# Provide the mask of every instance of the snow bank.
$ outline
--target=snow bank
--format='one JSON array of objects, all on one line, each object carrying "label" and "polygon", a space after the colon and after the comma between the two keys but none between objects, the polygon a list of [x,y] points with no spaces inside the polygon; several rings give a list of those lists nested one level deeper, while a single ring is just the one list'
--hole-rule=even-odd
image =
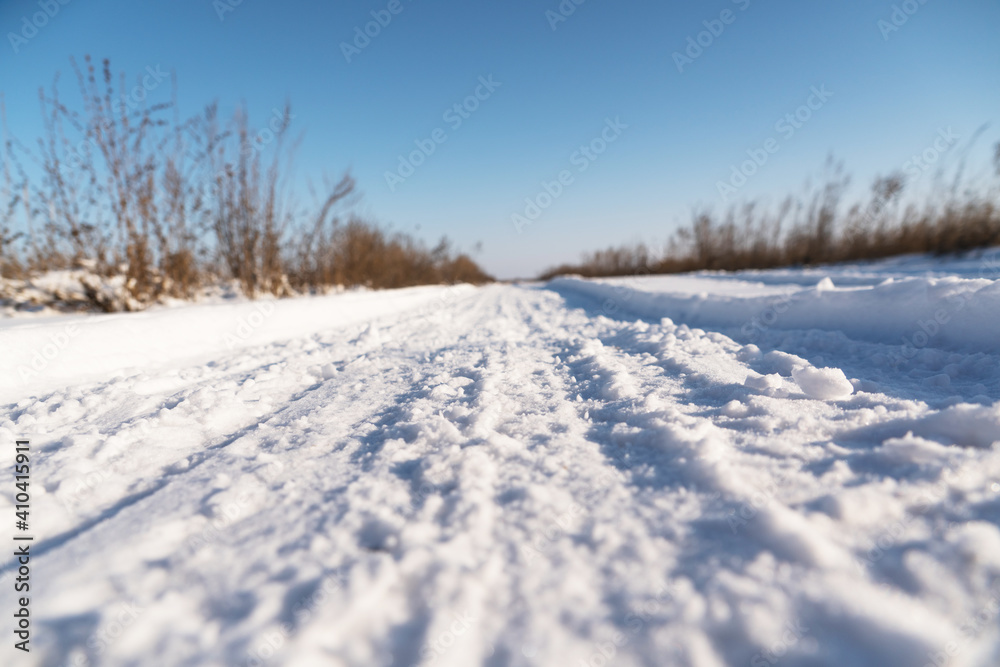
[{"label": "snow bank", "polygon": [[357,292],[326,296],[220,304],[195,305],[133,313],[102,315],[76,315],[0,320],[0,400],[16,400],[35,393],[90,379],[101,379],[137,367],[148,373],[180,361],[206,360],[231,351],[306,335],[369,320],[405,309],[446,304],[476,288],[464,284],[456,287],[422,287],[380,292]]},{"label": "snow bank", "polygon": [[13,317],[54,315],[59,313],[86,312],[94,309],[97,301],[109,304],[117,303],[122,308],[129,297],[125,285],[125,275],[106,278],[89,269],[51,271],[25,280],[0,278],[0,318]]},{"label": "snow bank", "polygon": [[[842,332],[850,338],[900,346],[902,357],[912,357],[923,347],[968,352],[1000,352],[1000,281],[983,278],[889,278],[876,285],[845,288],[837,287],[826,275],[810,288],[789,284],[769,284],[695,276],[633,278],[593,280],[571,277],[554,279],[548,286],[562,293],[582,295],[599,301],[604,315],[612,316],[625,312],[647,318],[666,318],[691,326],[737,330],[741,338],[753,340],[767,330],[817,329]],[[723,289],[710,290],[711,282],[720,283]]]}]

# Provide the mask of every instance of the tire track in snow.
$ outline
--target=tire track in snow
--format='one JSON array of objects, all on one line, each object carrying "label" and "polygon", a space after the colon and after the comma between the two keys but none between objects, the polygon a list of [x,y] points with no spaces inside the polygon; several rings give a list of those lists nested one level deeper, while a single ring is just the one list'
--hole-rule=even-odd
[{"label": "tire track in snow", "polygon": [[[351,447],[349,434],[365,431],[365,425],[374,427],[382,421],[382,426],[386,425],[386,417],[392,415],[396,405],[412,403],[418,397],[427,381],[428,373],[420,374],[408,373],[412,376],[407,378],[406,362],[407,354],[401,360],[383,348],[380,352],[385,355],[381,368],[372,368],[374,361],[365,359],[365,354],[355,355],[337,375],[338,381],[335,393],[344,395],[333,396],[333,405],[326,404],[330,400],[329,392],[321,387],[302,400],[275,413],[264,424],[269,426],[269,430],[290,432],[294,435],[296,426],[301,427],[301,420],[312,418],[318,422],[330,424],[341,423],[340,437],[349,441],[341,446],[345,451]],[[370,542],[365,548],[377,554],[380,550],[379,545],[371,542],[379,539],[377,521],[365,521],[358,529],[361,540]],[[351,484],[357,487],[378,487],[378,484],[369,484],[369,480],[385,483],[385,478],[372,477],[371,470],[358,469],[353,480],[349,480],[340,487],[347,491],[351,491]],[[394,391],[386,391],[380,403],[371,406],[373,371],[381,371],[392,377],[383,378],[385,387],[391,387]],[[188,468],[185,473],[198,473],[199,480],[191,480],[191,474],[187,474],[184,479],[194,484],[206,482],[217,470],[199,471]],[[433,321],[421,326],[422,338],[441,339],[440,332]],[[343,423],[343,416],[360,406],[370,405],[376,412],[358,414],[354,420]],[[353,452],[354,458],[377,455],[369,440],[366,453],[363,443],[359,442]],[[394,339],[405,341],[414,335],[412,322],[402,327],[406,331]],[[230,448],[234,450],[242,450],[241,441],[250,440],[245,432],[242,437],[235,438]],[[341,516],[350,516],[351,511],[361,513],[362,507],[349,505],[341,510]],[[282,454],[287,455],[292,445],[302,445],[293,439],[284,444]],[[221,461],[212,460],[210,467],[216,469],[224,467]],[[398,390],[398,386],[405,386],[407,380],[414,391]],[[259,448],[265,451],[279,448],[263,443]],[[184,495],[183,490],[171,489],[173,496]],[[238,641],[229,646],[238,653],[240,645]],[[372,499],[368,498],[356,505],[372,504]],[[355,345],[354,352],[361,350],[365,345]],[[328,480],[321,480],[322,487],[328,487]],[[345,460],[345,467],[349,467],[351,460]],[[377,342],[371,345],[371,349],[377,349]],[[311,446],[302,450],[313,450],[316,446]],[[323,492],[323,488],[316,488],[317,493]],[[191,509],[179,514],[192,513]],[[323,568],[330,571],[329,564]],[[377,614],[383,610],[374,610]],[[390,331],[389,338],[393,338]],[[407,646],[413,642],[406,642]]]},{"label": "tire track in snow", "polygon": [[[704,480],[711,493],[687,526],[676,576],[690,578],[704,612],[715,610],[718,622],[707,616],[695,624],[707,629],[712,645],[727,648],[721,659],[728,664],[750,660],[754,653],[745,647],[757,644],[763,653],[770,645],[751,620],[736,611],[747,604],[741,589],[756,579],[778,581],[785,599],[772,601],[764,615],[786,619],[784,628],[801,622],[818,630],[793,650],[801,660],[820,640],[825,645],[842,645],[835,620],[846,604],[852,617],[840,632],[875,626],[886,635],[907,637],[905,648],[894,641],[853,646],[842,654],[849,662],[863,655],[876,655],[876,664],[912,665],[945,633],[930,639],[922,625],[947,623],[933,607],[898,590],[885,590],[856,571],[857,543],[809,506],[829,488],[810,466],[820,457],[828,457],[824,442],[811,442],[816,424],[787,428],[782,440],[798,444],[800,451],[779,451],[767,434],[718,427],[733,406],[720,399],[742,394],[752,405],[754,392],[739,381],[753,370],[739,362],[747,350],[722,336],[680,326],[608,321],[587,343],[574,349],[580,385],[606,400],[605,427],[594,433],[595,439],[605,442],[612,460],[618,427],[633,427],[636,440],[680,450],[675,461],[646,454],[646,462],[656,468],[678,462],[685,465],[672,476],[676,481]],[[669,400],[672,423],[664,427],[649,409],[649,398],[657,394]],[[650,363],[676,377],[660,377],[644,383],[639,380]],[[807,399],[808,413],[837,414],[841,410]],[[638,479],[644,468],[629,461],[625,466],[638,489],[648,485]],[[884,615],[874,609],[897,608],[918,606],[919,614]],[[712,664],[716,657],[693,651],[686,658],[693,664]],[[865,608],[844,594],[850,589],[877,603]],[[672,478],[653,472],[654,487]],[[722,507],[736,505],[727,515],[712,498],[722,496]],[[650,504],[648,495],[636,497],[636,506]],[[657,519],[651,513],[650,530],[655,530]],[[778,396],[788,408],[787,392]]]},{"label": "tire track in snow", "polygon": [[[277,378],[268,370],[284,366],[290,352],[301,352],[316,348],[316,336],[309,339],[269,344],[254,350],[253,354],[235,353],[203,368],[196,368],[157,378],[141,373],[71,390],[68,394],[52,391],[34,402],[23,401],[11,415],[12,421],[28,414],[33,424],[36,415],[63,413],[63,420],[47,424],[38,464],[46,468],[61,467],[62,459],[81,454],[74,450],[74,442],[89,441],[96,443],[87,457],[97,461],[100,469],[78,474],[84,482],[68,477],[47,480],[51,488],[66,484],[77,486],[62,503],[61,509],[77,521],[68,526],[58,525],[55,534],[37,545],[39,555],[68,541],[165,487],[176,476],[195,469],[217,450],[222,449],[261,423],[274,417],[318,387],[315,376],[322,376],[322,369],[299,369],[297,374],[307,382]],[[225,419],[220,423],[197,424],[200,436],[182,444],[180,458],[166,452],[161,461],[161,478],[151,481],[139,479],[117,495],[104,492],[128,471],[115,471],[116,466],[133,458],[127,449],[148,445],[148,439],[159,430],[175,428],[177,408],[193,407],[196,417],[204,414],[206,394],[211,402],[217,395],[226,401],[223,412],[254,399],[251,395],[264,389],[279,408],[267,410],[237,410],[236,419]],[[331,347],[351,338],[350,358],[340,363],[347,366],[378,349],[377,322],[394,320],[390,315],[370,324],[349,327],[343,334],[334,333]],[[90,432],[81,439],[79,424],[82,402],[86,411]],[[434,314],[434,303],[418,309],[417,316],[425,318]],[[41,514],[52,514],[55,506],[43,507]],[[411,322],[413,313],[394,318]],[[270,376],[266,381],[254,382],[254,377]],[[0,566],[0,576],[12,565]],[[188,414],[182,420],[193,421]]]}]

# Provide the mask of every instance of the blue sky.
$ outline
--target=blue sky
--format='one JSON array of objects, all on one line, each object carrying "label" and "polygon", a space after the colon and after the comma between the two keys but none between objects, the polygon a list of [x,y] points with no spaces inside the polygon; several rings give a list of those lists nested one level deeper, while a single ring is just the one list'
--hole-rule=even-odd
[{"label": "blue sky", "polygon": [[[288,98],[294,107],[293,128],[306,134],[296,165],[302,179],[352,170],[364,195],[359,212],[432,242],[445,233],[464,249],[482,241],[481,264],[500,277],[530,276],[551,265],[576,259],[581,251],[637,240],[662,241],[700,205],[722,206],[717,184],[730,178],[731,170],[773,137],[778,147],[737,192],[735,199],[795,192],[832,151],[863,186],[932,145],[940,129],[950,127],[963,140],[1000,116],[1000,4],[993,0],[944,0],[807,2],[746,0],[679,3],[587,0],[556,22],[560,1],[399,0],[389,23],[348,61],[342,50],[391,0],[342,3],[211,0],[68,0],[48,0],[53,17],[28,40],[11,40],[40,9],[38,0],[0,0],[0,89],[5,95],[10,129],[24,139],[39,135],[37,89],[62,71],[64,93],[74,92],[68,57],[110,58],[115,69],[134,75],[150,67],[178,73],[182,109],[191,114],[215,99],[227,113],[244,101],[259,125]],[[384,175],[437,131],[446,138],[405,181],[390,188]],[[546,190],[560,193],[541,214],[518,232],[511,219]],[[776,131],[775,123],[810,101],[814,107],[792,136]],[[720,34],[703,33],[701,52],[679,71],[674,56],[710,27]],[[459,127],[447,111],[477,92],[485,99],[471,101]],[[614,139],[600,155],[578,153],[582,146],[602,147],[602,133]],[[979,147],[980,158],[1000,135],[994,124]],[[832,95],[821,104],[810,90],[823,87]],[[562,171],[571,174],[561,189],[553,186]],[[499,83],[488,95],[479,78]],[[885,32],[893,17],[895,4],[898,30]],[[151,97],[170,94],[166,84]],[[609,118],[619,129],[605,133]]]}]

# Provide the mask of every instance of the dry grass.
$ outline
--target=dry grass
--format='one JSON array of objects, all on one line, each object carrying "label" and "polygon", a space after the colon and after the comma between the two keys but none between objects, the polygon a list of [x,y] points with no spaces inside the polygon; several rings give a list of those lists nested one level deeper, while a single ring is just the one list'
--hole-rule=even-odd
[{"label": "dry grass", "polygon": [[[213,104],[196,117],[182,121],[178,116],[175,80],[169,101],[141,105],[128,98],[125,75],[116,82],[107,59],[99,67],[87,56],[82,67],[72,61],[81,102],[79,111],[61,101],[57,75],[50,89],[39,92],[45,135],[31,146],[10,135],[4,114],[0,216],[0,277],[23,277],[50,270],[92,265],[102,275],[125,275],[128,294],[119,307],[136,310],[165,297],[191,298],[205,284],[224,278],[236,279],[247,296],[280,295],[335,286],[396,287],[430,283],[492,280],[466,255],[454,255],[446,244],[430,251],[412,237],[385,232],[375,224],[354,219],[342,209],[351,202],[356,186],[350,175],[329,183],[313,208],[295,206],[287,192],[294,148],[288,140],[290,108],[269,125],[266,143],[253,133],[248,114],[241,108],[225,123]],[[94,302],[96,308],[118,307]]]},{"label": "dry grass", "polygon": [[965,164],[960,164],[951,187],[943,187],[943,173],[926,202],[904,204],[907,183],[900,173],[875,179],[868,200],[845,207],[842,201],[849,182],[841,166],[829,159],[823,184],[797,197],[787,197],[776,208],[753,202],[732,206],[720,217],[709,210],[697,211],[690,226],[676,232],[663,251],[656,251],[641,243],[585,254],[579,264],[558,266],[543,273],[541,280],[567,274],[578,274],[590,277],[673,273],[702,270],[735,271],[875,259],[910,253],[948,254],[1000,245],[1000,143],[995,150],[993,170],[998,182],[972,187],[960,185]]}]

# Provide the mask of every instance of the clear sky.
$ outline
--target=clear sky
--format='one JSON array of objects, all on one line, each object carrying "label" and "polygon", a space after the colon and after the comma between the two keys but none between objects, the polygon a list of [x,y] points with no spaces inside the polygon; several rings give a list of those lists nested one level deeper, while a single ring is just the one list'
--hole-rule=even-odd
[{"label": "clear sky", "polygon": [[[296,168],[301,177],[352,170],[364,195],[360,212],[431,242],[444,233],[467,250],[482,241],[481,264],[499,277],[530,276],[555,263],[575,260],[581,251],[637,240],[662,241],[700,205],[722,206],[717,183],[773,137],[772,152],[734,198],[795,192],[832,151],[861,184],[901,166],[949,127],[963,140],[1000,115],[1000,4],[996,0],[816,1],[713,0],[708,2],[573,0],[376,0],[357,2],[226,0],[0,0],[0,91],[4,91],[11,130],[25,139],[39,134],[37,89],[62,70],[64,93],[74,89],[68,57],[109,57],[115,69],[134,75],[150,67],[178,73],[182,110],[192,113],[214,99],[229,113],[242,101],[262,126],[271,110],[291,99],[295,129],[306,132]],[[543,181],[558,194],[532,223],[515,230],[512,215],[525,215],[526,199],[546,194]],[[436,146],[409,177],[390,186],[386,178],[421,143]],[[775,123],[809,101],[815,108],[797,128]],[[344,52],[374,15],[388,25],[367,27],[376,35]],[[48,4],[51,16],[35,34],[25,24]],[[1000,134],[995,124],[987,133],[983,152]],[[452,108],[477,92],[483,100],[469,100],[461,115]],[[699,35],[704,46],[677,59]],[[576,152],[593,142],[594,153]]]}]

